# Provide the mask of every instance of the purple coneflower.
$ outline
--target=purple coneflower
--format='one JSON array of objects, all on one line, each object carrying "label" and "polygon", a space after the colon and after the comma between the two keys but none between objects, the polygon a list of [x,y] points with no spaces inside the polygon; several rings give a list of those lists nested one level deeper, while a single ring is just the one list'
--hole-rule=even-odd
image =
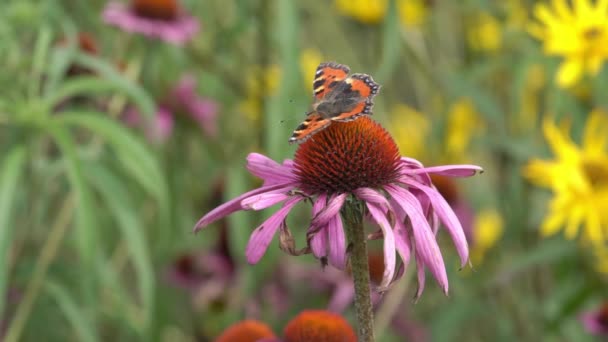
[{"label": "purple coneflower", "polygon": [[110,1],[105,8],[102,15],[105,22],[118,27],[124,31],[138,33],[143,35],[179,45],[191,40],[198,31],[199,25],[197,19],[184,13],[181,9],[177,0],[132,0],[128,6],[120,2]]},{"label": "purple coneflower", "polygon": [[[408,265],[412,252],[417,263],[419,287],[416,296],[420,296],[424,288],[426,265],[437,280],[444,293],[448,292],[448,281],[443,259],[435,235],[441,220],[454,241],[462,266],[467,264],[469,256],[467,241],[461,225],[453,211],[445,200],[433,186],[429,174],[437,174],[455,177],[470,177],[482,168],[472,165],[452,165],[432,167],[425,167],[418,161],[400,156],[397,146],[389,133],[369,117],[363,117],[350,122],[334,123],[298,147],[294,160],[287,160],[279,164],[260,154],[253,153],[248,156],[248,171],[264,180],[262,187],[246,193],[216,208],[201,218],[194,228],[195,232],[223,217],[239,210],[261,210],[282,202],[282,207],[257,228],[253,232],[246,248],[246,259],[253,265],[261,259],[276,232],[280,230],[280,247],[294,255],[310,250],[318,258],[328,261],[331,265],[343,269],[346,264],[346,241],[341,214],[342,208],[359,206],[381,230],[369,237],[383,237],[385,267],[379,289],[386,288],[395,277],[396,261],[396,252],[400,255],[404,265]],[[293,207],[308,198],[313,202],[311,223],[307,233],[308,246],[302,251],[296,251],[292,236],[285,223],[286,216]]]},{"label": "purple coneflower", "polygon": [[589,311],[582,314],[580,318],[586,330],[590,333],[596,335],[604,336],[608,337],[608,302],[604,302],[599,309],[593,311]]}]

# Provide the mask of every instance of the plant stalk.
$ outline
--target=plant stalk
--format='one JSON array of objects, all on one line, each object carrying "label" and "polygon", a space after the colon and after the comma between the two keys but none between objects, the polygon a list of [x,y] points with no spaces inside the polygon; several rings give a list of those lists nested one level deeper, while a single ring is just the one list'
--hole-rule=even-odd
[{"label": "plant stalk", "polygon": [[373,326],[373,309],[370,292],[370,280],[366,237],[363,224],[363,207],[361,203],[350,203],[345,206],[344,217],[345,225],[351,248],[349,258],[353,278],[355,294],[354,298],[358,330],[358,342],[371,342],[375,341]]}]

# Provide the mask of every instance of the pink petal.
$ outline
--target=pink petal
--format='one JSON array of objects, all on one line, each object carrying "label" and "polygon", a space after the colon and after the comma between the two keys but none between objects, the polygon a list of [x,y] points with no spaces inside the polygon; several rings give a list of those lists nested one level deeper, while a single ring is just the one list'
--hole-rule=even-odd
[{"label": "pink petal", "polygon": [[276,184],[271,186],[265,186],[245,193],[215,208],[200,219],[195,226],[193,230],[194,234],[201,229],[215,221],[224,217],[236,211],[245,209],[241,206],[241,202],[249,197],[257,195],[262,193],[278,191],[280,189],[286,192],[292,188],[283,184]]},{"label": "pink petal", "polygon": [[395,243],[397,251],[400,255],[403,261],[404,267],[408,265],[411,258],[411,243],[404,223],[405,221],[405,214],[398,204],[393,200],[391,200],[391,205],[396,216],[395,228],[394,231],[395,239]]},{"label": "pink petal", "polygon": [[255,153],[250,153],[247,158],[247,169],[254,175],[264,180],[264,186],[282,183],[291,183],[295,181],[295,176],[293,175],[292,168],[281,165],[269,158],[261,154]]},{"label": "pink petal", "polygon": [[319,259],[327,257],[328,242],[327,231],[327,226],[324,226],[317,231],[312,237],[310,241],[310,245],[312,252],[315,257]]},{"label": "pink petal", "polygon": [[303,197],[291,197],[284,205],[284,206],[271,216],[261,225],[253,231],[246,248],[246,252],[245,252],[248,263],[253,264],[257,263],[265,253],[276,232],[283,222],[289,212],[296,204],[304,199]]},{"label": "pink petal", "polygon": [[338,215],[342,207],[347,196],[344,192],[343,194],[337,195],[330,199],[328,203],[323,210],[313,217],[309,231],[314,231],[319,228],[328,224],[329,220]]},{"label": "pink petal", "polygon": [[483,172],[483,168],[479,166],[475,165],[446,165],[442,166],[438,166],[414,169],[406,170],[402,173],[409,174],[421,174],[425,173],[430,174],[435,174],[453,177],[469,177],[474,175],[478,172]]},{"label": "pink petal", "polygon": [[380,206],[385,210],[387,210],[389,206],[388,202],[385,196],[377,191],[370,188],[360,188],[353,191],[353,192],[357,197],[365,202],[370,202]]},{"label": "pink petal", "polygon": [[274,193],[269,192],[249,197],[240,202],[244,210],[261,210],[267,208],[283,201],[291,197],[283,192]]},{"label": "pink petal", "polygon": [[456,215],[449,205],[437,190],[419,183],[412,180],[405,180],[405,183],[424,192],[429,199],[435,211],[443,223],[450,234],[454,243],[461,260],[461,267],[464,267],[467,263],[469,259],[469,254],[468,245],[464,231]]},{"label": "pink petal", "polygon": [[381,207],[369,202],[366,204],[371,215],[381,228],[384,235],[384,263],[385,265],[382,282],[378,287],[382,290],[388,286],[392,280],[394,275],[396,259],[395,242],[392,228],[389,223]]},{"label": "pink petal", "polygon": [[423,292],[425,287],[425,271],[423,259],[421,256],[417,255],[416,257],[417,271],[418,286],[414,300],[416,301],[419,299]]},{"label": "pink petal", "polygon": [[414,236],[414,241],[416,253],[422,259],[422,263],[428,267],[438,282],[442,289],[447,291],[448,281],[444,263],[441,253],[434,235],[422,212],[422,209],[416,197],[411,194],[407,190],[400,187],[390,185],[385,188],[394,199],[397,204],[402,208],[409,218],[412,226],[412,232]]},{"label": "pink petal", "polygon": [[354,296],[354,288],[351,281],[344,281],[337,283],[332,292],[331,298],[328,305],[327,310],[337,313],[341,313],[345,311],[351,304],[353,300]]},{"label": "pink petal", "polygon": [[340,215],[339,214],[333,217],[329,222],[327,227],[329,244],[329,263],[335,267],[339,269],[344,270],[346,265],[346,240]]},{"label": "pink petal", "polygon": [[[323,226],[322,228],[315,233],[312,237],[310,242],[310,246],[314,256],[317,258],[321,258],[327,256],[327,233]],[[312,217],[315,217],[326,205],[327,196],[325,194],[321,194],[314,203],[312,209]],[[309,232],[314,228],[311,224],[308,231]]]}]

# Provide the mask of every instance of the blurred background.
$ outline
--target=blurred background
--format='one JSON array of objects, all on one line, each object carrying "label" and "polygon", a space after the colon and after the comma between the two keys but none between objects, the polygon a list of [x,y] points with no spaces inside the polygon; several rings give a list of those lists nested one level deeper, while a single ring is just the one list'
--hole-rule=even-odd
[{"label": "blurred background", "polygon": [[[433,181],[460,217],[470,242],[473,268],[460,270],[454,247],[443,231],[438,234],[449,275],[451,292],[447,298],[431,277],[419,302],[412,302],[416,286],[413,264],[377,306],[377,341],[594,341],[608,338],[608,114],[608,67],[608,1],[440,0],[254,0],[138,0],[119,2],[68,0],[3,0],[0,18],[0,307],[0,335],[6,341],[212,341],[228,327],[248,317],[265,323],[279,338],[287,322],[305,309],[330,309],[355,325],[351,300],[340,300],[340,291],[351,286],[349,275],[329,267],[323,271],[312,255],[293,257],[280,252],[276,238],[259,265],[247,265],[244,252],[249,235],[272,211],[236,213],[195,235],[191,231],[198,219],[214,207],[262,184],[244,168],[247,154],[258,151],[277,161],[292,158],[297,146],[286,142],[311,106],[313,73],[321,61],[335,61],[349,65],[352,71],[370,74],[382,87],[372,115],[395,137],[402,155],[416,158],[427,165],[472,163],[485,167],[483,175],[455,181],[438,178]],[[310,219],[310,208],[303,205],[287,219],[300,245]],[[371,242],[372,280],[383,262],[373,262],[382,244]]]}]

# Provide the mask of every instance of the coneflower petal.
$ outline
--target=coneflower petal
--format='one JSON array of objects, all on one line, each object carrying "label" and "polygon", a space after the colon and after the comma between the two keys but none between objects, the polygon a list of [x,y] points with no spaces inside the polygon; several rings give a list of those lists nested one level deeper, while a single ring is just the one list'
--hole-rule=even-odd
[{"label": "coneflower petal", "polygon": [[418,286],[414,300],[417,301],[423,293],[425,287],[425,283],[426,277],[423,259],[417,252],[416,254],[417,278],[418,282]]},{"label": "coneflower petal", "polygon": [[346,240],[340,215],[335,215],[329,222],[327,227],[329,244],[329,263],[335,267],[339,269],[345,269],[346,263]]},{"label": "coneflower petal", "polygon": [[294,182],[295,178],[293,174],[291,165],[282,165],[267,157],[261,154],[255,153],[250,153],[247,157],[247,169],[256,176],[264,180],[264,186],[266,186],[281,183],[289,183]]},{"label": "coneflower petal", "polygon": [[423,213],[419,201],[410,193],[401,187],[389,185],[384,188],[386,189],[408,216],[411,222],[417,259],[417,261],[421,259],[422,263],[427,266],[438,282],[443,289],[447,289],[448,282],[445,267],[441,253],[434,235]]},{"label": "coneflower petal", "polygon": [[284,191],[289,191],[292,187],[285,184],[273,184],[275,185],[261,187],[257,189],[247,192],[215,208],[200,219],[195,226],[193,230],[194,234],[201,229],[215,221],[239,210],[243,210],[241,203],[244,200],[250,197],[264,193],[271,192],[275,192],[281,189]]},{"label": "coneflower petal", "polygon": [[247,245],[245,254],[248,262],[251,264],[256,264],[265,253],[273,237],[278,229],[284,221],[289,212],[296,204],[304,199],[303,197],[293,197],[286,201],[282,208],[267,219],[264,223],[254,230]]},{"label": "coneflower petal", "polygon": [[394,229],[395,241],[397,251],[400,255],[403,261],[404,266],[408,265],[411,258],[411,243],[404,223],[405,221],[405,214],[393,198],[389,201],[396,216],[396,220]]},{"label": "coneflower petal", "polygon": [[[312,252],[315,257],[320,258],[327,256],[327,234],[324,228],[326,227],[321,227],[317,232],[313,234],[310,240],[310,245]],[[326,205],[327,196],[324,194],[320,194],[317,199],[314,203],[312,209],[312,217],[315,217]],[[310,233],[314,227],[311,224],[308,231]]]},{"label": "coneflower petal", "polygon": [[240,202],[243,209],[248,210],[261,210],[267,208],[283,201],[291,197],[283,192],[275,193],[269,192],[249,197]]},{"label": "coneflower petal", "polygon": [[389,204],[387,200],[384,195],[373,189],[369,188],[360,188],[353,191],[354,194],[360,199],[365,202],[370,202],[378,205],[384,209],[384,211],[388,210]]},{"label": "coneflower petal", "polygon": [[384,235],[384,265],[385,265],[382,282],[379,286],[380,290],[386,288],[392,280],[394,275],[396,259],[395,242],[393,231],[381,207],[368,201],[367,203],[367,207],[371,215],[381,228]]},{"label": "coneflower petal", "polygon": [[309,229],[309,233],[315,231],[321,227],[323,227],[327,225],[330,219],[334,217],[339,214],[347,196],[344,192],[343,194],[336,195],[331,198],[330,199],[327,204],[326,207],[313,217],[311,224],[311,228]]},{"label": "coneflower petal", "polygon": [[461,267],[465,266],[469,260],[469,252],[467,240],[460,222],[455,214],[445,199],[441,196],[437,190],[412,180],[407,179],[403,179],[404,183],[408,185],[423,191],[428,198],[436,213],[445,226],[451,236],[461,260]]},{"label": "coneflower petal", "polygon": [[469,177],[474,175],[478,172],[483,172],[483,168],[475,165],[443,165],[445,166],[423,167],[421,168],[404,170],[403,173],[406,174],[435,174],[452,177]]}]

